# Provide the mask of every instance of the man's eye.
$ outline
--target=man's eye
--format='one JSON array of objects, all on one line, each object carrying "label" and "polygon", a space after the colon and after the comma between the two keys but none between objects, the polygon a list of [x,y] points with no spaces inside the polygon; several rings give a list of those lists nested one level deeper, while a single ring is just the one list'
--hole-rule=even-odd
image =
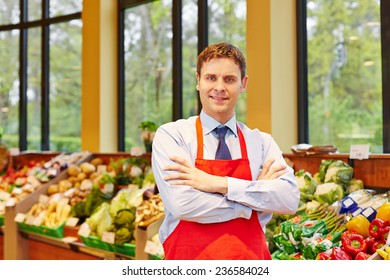
[{"label": "man's eye", "polygon": [[215,79],[215,77],[211,76],[207,77],[208,80],[210,80],[214,81]]},{"label": "man's eye", "polygon": [[229,83],[231,83],[235,81],[234,78],[226,78],[225,81]]}]

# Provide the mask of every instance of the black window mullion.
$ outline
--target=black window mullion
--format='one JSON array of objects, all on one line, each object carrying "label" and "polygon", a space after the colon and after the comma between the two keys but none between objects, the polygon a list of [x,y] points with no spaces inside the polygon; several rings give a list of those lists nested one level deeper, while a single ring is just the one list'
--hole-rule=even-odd
[{"label": "black window mullion", "polygon": [[382,0],[380,5],[381,13],[381,37],[382,59],[382,91],[383,125],[383,153],[390,153],[390,69],[389,71],[390,65],[390,15],[388,11],[390,10],[390,1],[386,1]]},{"label": "black window mullion", "polygon": [[172,120],[176,120],[183,117],[182,109],[183,105],[182,99],[182,20],[181,16],[182,12],[182,0],[173,0],[172,11],[173,9],[172,18],[173,37],[172,46],[172,52],[173,65],[172,78],[173,94],[172,99],[173,105],[172,116]]},{"label": "black window mullion", "polygon": [[125,151],[125,82],[124,55],[124,21],[125,9],[121,7],[118,13],[118,105],[117,103],[118,111],[117,119],[118,125],[118,151]]},{"label": "black window mullion", "polygon": [[[20,97],[19,106],[19,147],[20,151],[25,151],[27,148],[27,57],[27,38],[28,34],[27,29],[21,27],[20,32],[19,60],[20,61],[19,70],[20,87],[19,90]],[[20,0],[20,19],[21,23],[22,23],[27,21],[27,0]]]},{"label": "black window mullion", "polygon": [[[198,0],[198,54],[206,47],[208,46],[208,0]],[[198,112],[200,112],[202,108],[202,107],[199,94],[198,95]]]},{"label": "black window mullion", "polygon": [[[49,50],[49,25],[47,24],[42,25],[41,48],[41,65],[42,69],[41,74],[41,150],[43,151],[50,150],[50,129],[49,100]],[[42,16],[45,23],[49,17],[49,0],[44,0],[42,4]]]},{"label": "black window mullion", "polygon": [[308,124],[308,80],[307,73],[308,75],[307,62],[307,46],[306,11],[306,0],[297,0],[296,6],[297,30],[297,68],[298,78],[297,82],[298,90],[298,99],[297,103],[298,107],[297,117],[298,125],[298,143],[309,143]]}]

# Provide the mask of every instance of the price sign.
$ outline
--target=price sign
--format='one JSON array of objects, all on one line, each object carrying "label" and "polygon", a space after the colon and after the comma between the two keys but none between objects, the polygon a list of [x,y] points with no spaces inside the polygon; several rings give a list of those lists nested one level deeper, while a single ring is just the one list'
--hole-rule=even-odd
[{"label": "price sign", "polygon": [[78,224],[79,218],[75,217],[69,217],[66,222],[66,226],[73,227],[74,227]]},{"label": "price sign", "polygon": [[26,217],[27,216],[23,213],[19,213],[15,216],[14,220],[15,222],[20,223],[24,222],[24,221]]},{"label": "price sign", "polygon": [[360,160],[369,158],[369,145],[367,144],[363,144],[365,145],[351,145],[350,148],[350,159],[358,159]]},{"label": "price sign", "polygon": [[114,244],[115,240],[115,233],[113,232],[103,231],[102,236],[102,241],[112,244]]},{"label": "price sign", "polygon": [[78,235],[85,237],[89,237],[91,231],[89,226],[88,223],[84,222],[80,227],[78,233]]}]

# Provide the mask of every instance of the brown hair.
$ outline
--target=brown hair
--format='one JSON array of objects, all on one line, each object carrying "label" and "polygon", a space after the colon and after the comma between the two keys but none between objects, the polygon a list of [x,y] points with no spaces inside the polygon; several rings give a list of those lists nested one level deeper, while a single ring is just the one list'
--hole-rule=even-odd
[{"label": "brown hair", "polygon": [[241,73],[241,79],[245,78],[246,72],[246,61],[244,56],[240,50],[235,46],[228,43],[218,43],[206,47],[199,55],[197,59],[197,71],[200,76],[202,65],[214,58],[227,58],[233,60],[235,64],[239,66]]}]

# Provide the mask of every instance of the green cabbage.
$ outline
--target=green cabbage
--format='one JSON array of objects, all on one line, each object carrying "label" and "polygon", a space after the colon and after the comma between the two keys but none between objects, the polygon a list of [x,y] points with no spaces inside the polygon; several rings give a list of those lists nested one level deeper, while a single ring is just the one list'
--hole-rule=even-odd
[{"label": "green cabbage", "polygon": [[364,189],[364,185],[362,180],[353,178],[351,181],[351,183],[348,189],[348,192],[349,194],[361,189]]},{"label": "green cabbage", "polygon": [[336,201],[340,200],[345,197],[344,196],[344,191],[342,186],[336,183],[332,182],[328,183],[326,183],[318,185],[314,194],[315,199],[322,204],[326,203],[330,205],[334,203]]},{"label": "green cabbage", "polygon": [[302,169],[295,173],[295,177],[297,182],[298,187],[300,191],[300,200],[304,202],[305,202],[309,201],[313,199],[313,195],[315,191],[318,184],[317,180],[314,178],[312,176],[309,172],[306,172]]},{"label": "green cabbage", "polygon": [[332,160],[322,160],[320,166],[319,171],[316,175],[320,183],[326,183],[333,182],[338,184],[342,186],[345,193],[348,193],[348,189],[350,185],[353,178],[353,172],[354,172],[353,168],[343,161],[331,159]]}]

